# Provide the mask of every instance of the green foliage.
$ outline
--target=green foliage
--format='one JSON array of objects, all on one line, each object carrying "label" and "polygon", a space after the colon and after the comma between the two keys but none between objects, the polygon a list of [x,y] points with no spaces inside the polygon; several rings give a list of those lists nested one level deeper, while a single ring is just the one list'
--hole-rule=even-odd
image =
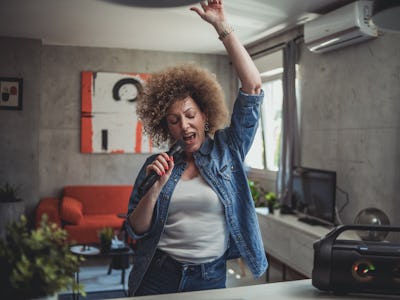
[{"label": "green foliage", "polygon": [[265,207],[266,205],[266,199],[261,195],[264,195],[264,191],[257,182],[248,179],[248,182],[252,196],[254,203],[256,207]]},{"label": "green foliage", "polygon": [[3,187],[0,187],[0,203],[13,202],[18,202],[22,201],[22,199],[18,197],[18,194],[20,189],[19,187],[15,187],[9,184],[10,183],[5,183]]},{"label": "green foliage", "polygon": [[111,249],[112,239],[114,235],[114,232],[112,228],[110,227],[103,227],[99,232],[100,244],[100,248],[101,252],[107,252]]},{"label": "green foliage", "polygon": [[250,188],[251,194],[256,207],[261,206],[263,205],[257,205],[259,204],[260,194],[260,189],[258,185],[253,181],[249,179],[248,180],[248,184]]},{"label": "green foliage", "polygon": [[279,206],[277,199],[277,197],[275,193],[273,192],[267,192],[266,194],[265,192],[264,198],[266,199],[268,206],[274,208],[278,208]]},{"label": "green foliage", "polygon": [[107,240],[111,241],[114,235],[114,232],[112,228],[110,227],[104,227],[99,231],[99,235],[100,239]]},{"label": "green foliage", "polygon": [[269,192],[264,190],[258,183],[248,179],[248,182],[252,196],[254,203],[256,207],[265,207],[267,206],[271,208],[278,208],[279,206],[276,194],[273,192]]},{"label": "green foliage", "polygon": [[13,222],[7,226],[7,232],[5,240],[0,240],[0,278],[2,286],[2,290],[9,299],[22,299],[49,296],[67,288],[71,287],[77,292],[86,295],[81,284],[78,286],[75,282],[75,274],[79,269],[79,265],[83,258],[72,253],[69,249],[71,245],[67,239],[67,232],[56,225],[47,221],[47,215],[43,215],[39,228],[33,230],[29,230],[26,217],[22,215],[19,222]]}]

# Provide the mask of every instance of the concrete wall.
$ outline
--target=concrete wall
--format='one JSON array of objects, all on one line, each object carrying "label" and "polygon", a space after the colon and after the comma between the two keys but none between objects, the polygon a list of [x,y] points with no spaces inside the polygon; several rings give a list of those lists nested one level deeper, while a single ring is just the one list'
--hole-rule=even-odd
[{"label": "concrete wall", "polygon": [[[344,209],[341,216],[344,222],[352,222],[359,211],[368,207],[375,207],[384,211],[389,217],[392,224],[400,225],[400,219],[398,215],[400,208],[398,189],[400,182],[400,40],[400,34],[385,34],[377,39],[324,54],[314,54],[302,47],[299,61],[300,71],[301,117],[302,165],[333,170],[337,171],[337,185],[348,193],[350,202]],[[339,208],[344,204],[345,196],[337,191],[337,200]]]},{"label": "concrete wall", "polygon": [[198,63],[212,71],[223,86],[228,100],[236,95],[236,80],[227,56],[183,53],[173,53],[103,48],[68,47],[54,46],[42,46],[40,42],[23,39],[9,39],[5,38],[0,41],[1,75],[24,77],[24,108],[21,112],[1,111],[0,132],[1,139],[0,182],[9,181],[23,186],[23,197],[30,213],[41,197],[60,196],[62,186],[77,184],[133,184],[139,169],[147,156],[146,154],[80,154],[80,129],[81,71],[129,72],[150,73],[168,65],[189,61]]},{"label": "concrete wall", "polygon": [[[28,210],[32,209],[37,201],[39,194],[39,179],[38,175],[39,155],[39,148],[38,141],[39,131],[40,103],[41,65],[41,53],[42,47],[41,42],[36,40],[3,38],[0,37],[0,77],[14,77],[23,78],[23,110],[0,110],[0,185],[3,186],[6,182],[20,188],[19,196],[25,200],[25,206]],[[9,215],[16,214],[19,212],[15,211],[9,211]],[[19,205],[11,205],[16,210]]]},{"label": "concrete wall", "polygon": [[[6,181],[22,186],[21,193],[29,213],[35,207],[40,197],[59,196],[62,187],[68,184],[132,184],[146,155],[125,154],[113,155],[80,153],[80,71],[153,72],[165,66],[183,61],[195,61],[215,72],[225,90],[228,99],[233,99],[236,89],[236,81],[227,57],[216,55],[182,54],[99,48],[42,46],[38,40],[0,38],[0,76],[24,78],[23,111],[0,111],[0,184]],[[399,167],[400,159],[399,123],[400,112],[400,34],[386,34],[378,39],[325,54],[313,54],[303,47],[299,58],[301,99],[302,164],[306,166],[336,170],[339,187],[349,193],[350,201],[341,215],[344,222],[352,222],[355,216],[361,209],[372,206],[382,209],[389,217],[393,224],[400,224],[396,212],[400,210],[397,188],[400,181]],[[344,202],[344,196],[338,192],[337,198],[339,208]]]}]

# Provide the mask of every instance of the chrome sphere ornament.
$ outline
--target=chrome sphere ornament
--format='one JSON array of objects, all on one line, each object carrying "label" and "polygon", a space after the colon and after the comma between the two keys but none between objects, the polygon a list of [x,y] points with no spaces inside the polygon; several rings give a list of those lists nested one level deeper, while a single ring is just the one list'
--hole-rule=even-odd
[{"label": "chrome sphere ornament", "polygon": [[[375,208],[367,208],[360,211],[355,218],[354,223],[358,225],[390,225],[389,219],[385,213],[379,209]],[[387,236],[389,232],[385,231],[370,231],[367,230],[363,231],[357,231],[357,233],[362,240],[367,241],[383,241]]]}]

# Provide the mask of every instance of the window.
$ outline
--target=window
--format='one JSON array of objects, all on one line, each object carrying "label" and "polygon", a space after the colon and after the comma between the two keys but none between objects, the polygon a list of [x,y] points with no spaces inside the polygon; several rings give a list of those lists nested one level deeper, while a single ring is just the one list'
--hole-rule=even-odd
[{"label": "window", "polygon": [[246,158],[246,163],[250,168],[273,171],[277,171],[279,160],[281,135],[282,121],[282,101],[283,97],[282,84],[282,78],[275,76],[275,79],[268,79],[264,82],[262,87],[265,93],[264,102],[261,111],[261,121],[252,146]]},{"label": "window", "polygon": [[283,68],[282,67],[282,52],[280,51],[254,60],[261,74],[263,81],[262,87],[265,94],[264,100],[261,111],[261,120],[252,146],[246,158],[245,162],[247,166],[254,170],[269,174],[273,176],[278,169],[279,161],[281,137],[282,119],[282,104],[283,100],[282,79]]}]

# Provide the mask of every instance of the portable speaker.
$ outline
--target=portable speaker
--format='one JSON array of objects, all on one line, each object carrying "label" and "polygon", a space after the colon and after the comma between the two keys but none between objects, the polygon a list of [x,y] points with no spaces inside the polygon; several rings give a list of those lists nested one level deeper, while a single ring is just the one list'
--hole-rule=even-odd
[{"label": "portable speaker", "polygon": [[314,261],[312,273],[312,285],[321,290],[333,292],[337,294],[354,293],[395,294],[400,294],[400,244],[396,243],[371,241],[351,240],[338,239],[338,236],[346,230],[400,232],[400,227],[368,225],[340,225],[319,240],[314,243]]}]

